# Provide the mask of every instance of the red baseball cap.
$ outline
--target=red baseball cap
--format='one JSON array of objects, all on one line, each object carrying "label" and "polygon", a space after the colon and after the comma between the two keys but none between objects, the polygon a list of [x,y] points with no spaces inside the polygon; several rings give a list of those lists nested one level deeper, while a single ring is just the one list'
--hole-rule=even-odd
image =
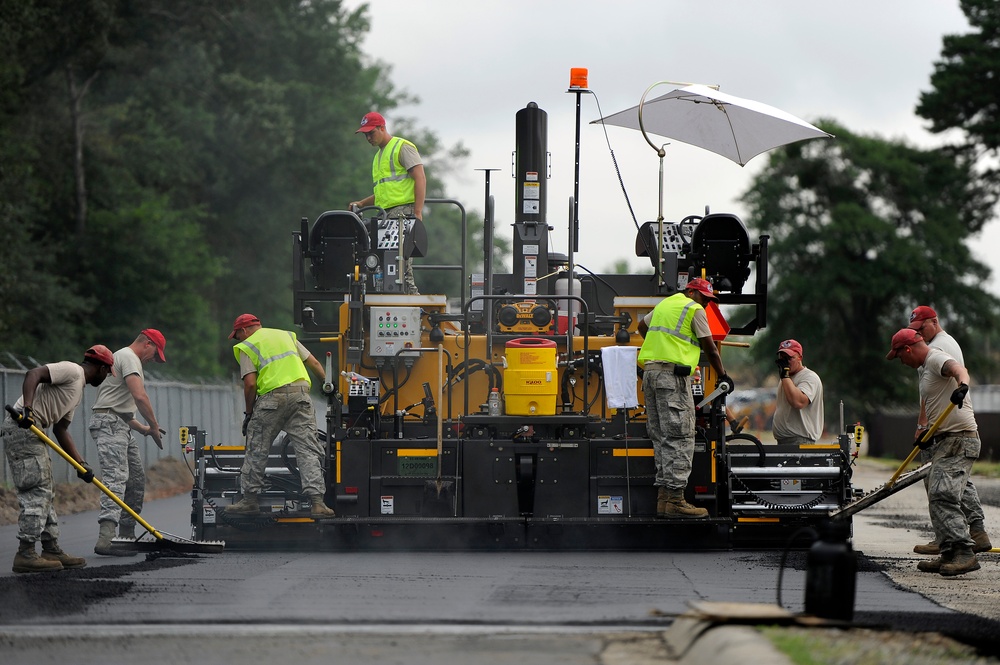
[{"label": "red baseball cap", "polygon": [[924,341],[922,336],[915,330],[907,327],[899,330],[893,335],[889,352],[885,357],[890,360],[896,358],[901,347],[910,346],[916,343]]},{"label": "red baseball cap", "polygon": [[908,327],[915,330],[921,328],[923,321],[928,319],[937,318],[937,313],[930,306],[917,306],[910,314]]},{"label": "red baseball cap", "polygon": [[685,291],[690,290],[694,290],[714,300],[718,300],[718,299],[713,290],[712,284],[708,280],[701,278],[696,278],[689,281],[684,288]]},{"label": "red baseball cap", "polygon": [[157,351],[155,357],[154,357],[157,362],[164,363],[166,362],[164,352],[166,341],[162,333],[156,329],[148,328],[141,331],[141,334],[145,335],[155,346]]},{"label": "red baseball cap", "polygon": [[794,355],[798,355],[799,357],[803,357],[803,347],[799,342],[793,339],[789,339],[781,342],[778,346],[778,353],[784,353],[789,356]]},{"label": "red baseball cap", "polygon": [[240,315],[235,319],[232,332],[229,336],[229,339],[234,339],[236,332],[240,329],[253,325],[260,325],[260,321],[259,318],[252,314],[246,313]]},{"label": "red baseball cap", "polygon": [[384,117],[377,112],[368,112],[362,119],[360,127],[355,133],[367,133],[372,131],[379,126],[385,127],[386,123]]},{"label": "red baseball cap", "polygon": [[92,360],[105,365],[112,369],[112,375],[114,375],[113,367],[114,361],[113,353],[111,352],[109,348],[103,345],[97,344],[89,348],[84,355],[85,360]]}]

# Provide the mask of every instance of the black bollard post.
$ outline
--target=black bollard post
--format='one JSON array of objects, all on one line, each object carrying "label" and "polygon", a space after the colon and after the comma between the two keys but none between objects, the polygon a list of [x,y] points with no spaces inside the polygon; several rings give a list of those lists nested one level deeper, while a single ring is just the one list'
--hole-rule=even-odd
[{"label": "black bollard post", "polygon": [[850,536],[850,522],[829,520],[819,525],[819,538],[808,551],[805,596],[805,612],[818,617],[846,621],[851,621],[853,617],[856,590],[857,556],[848,541]]}]

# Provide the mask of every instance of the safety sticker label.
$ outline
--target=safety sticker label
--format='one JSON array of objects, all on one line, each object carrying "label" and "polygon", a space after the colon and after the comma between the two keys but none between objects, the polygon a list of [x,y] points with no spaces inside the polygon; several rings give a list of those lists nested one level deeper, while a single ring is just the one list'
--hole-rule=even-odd
[{"label": "safety sticker label", "polygon": [[623,512],[623,496],[598,495],[597,512],[600,515],[621,515]]},{"label": "safety sticker label", "polygon": [[203,507],[203,524],[216,524],[216,513],[215,509],[207,505]]},{"label": "safety sticker label", "polygon": [[537,200],[540,198],[540,184],[537,182],[523,182],[523,198]]},{"label": "safety sticker label", "polygon": [[394,514],[394,496],[381,496],[381,514],[386,515],[390,515]]}]

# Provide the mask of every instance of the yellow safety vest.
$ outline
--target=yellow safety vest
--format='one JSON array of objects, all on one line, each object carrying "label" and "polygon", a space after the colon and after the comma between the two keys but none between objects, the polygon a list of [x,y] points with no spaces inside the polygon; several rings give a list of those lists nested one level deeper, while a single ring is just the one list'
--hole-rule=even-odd
[{"label": "yellow safety vest", "polygon": [[640,365],[644,365],[648,361],[669,362],[690,367],[696,366],[700,360],[701,348],[699,340],[693,334],[692,323],[695,313],[703,307],[683,293],[677,293],[662,300],[654,309],[649,327],[638,357]]},{"label": "yellow safety vest", "polygon": [[238,363],[240,352],[246,353],[251,360],[257,372],[257,395],[264,395],[277,388],[304,380],[311,385],[308,373],[299,355],[295,334],[289,331],[261,328],[245,340],[234,346],[234,354]]},{"label": "yellow safety vest", "polygon": [[415,202],[415,183],[401,163],[399,153],[404,144],[416,147],[411,142],[399,137],[393,137],[383,149],[377,152],[373,160],[372,174],[375,205],[385,209]]}]

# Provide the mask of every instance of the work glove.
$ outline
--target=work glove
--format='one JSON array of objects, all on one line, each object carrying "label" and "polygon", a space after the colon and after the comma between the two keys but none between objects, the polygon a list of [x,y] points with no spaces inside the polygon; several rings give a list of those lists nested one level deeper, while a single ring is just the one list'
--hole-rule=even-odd
[{"label": "work glove", "polygon": [[790,358],[785,354],[779,353],[775,360],[776,367],[778,367],[780,379],[790,378]]},{"label": "work glove", "polygon": [[35,415],[31,407],[27,406],[23,406],[21,412],[21,417],[17,422],[18,426],[24,429],[29,429],[36,424],[35,419]]},{"label": "work glove", "polygon": [[926,440],[923,440],[926,430],[921,430],[916,439],[914,445],[918,447],[922,450],[926,450],[933,446],[934,442],[932,437],[927,437]]},{"label": "work glove", "polygon": [[242,434],[245,438],[247,435],[248,425],[252,416],[252,413],[246,413],[242,423]]},{"label": "work glove", "polygon": [[725,374],[720,377],[719,382],[725,382],[729,387],[726,393],[727,396],[732,393],[735,389],[735,383],[729,375]]},{"label": "work glove", "polygon": [[964,400],[969,390],[969,386],[962,382],[952,393],[950,399],[951,403],[956,405],[959,409],[963,407]]},{"label": "work glove", "polygon": [[92,483],[95,477],[95,475],[93,471],[85,461],[79,463],[84,467],[85,471],[81,472],[80,470],[77,470],[77,476],[85,482],[88,483]]}]

